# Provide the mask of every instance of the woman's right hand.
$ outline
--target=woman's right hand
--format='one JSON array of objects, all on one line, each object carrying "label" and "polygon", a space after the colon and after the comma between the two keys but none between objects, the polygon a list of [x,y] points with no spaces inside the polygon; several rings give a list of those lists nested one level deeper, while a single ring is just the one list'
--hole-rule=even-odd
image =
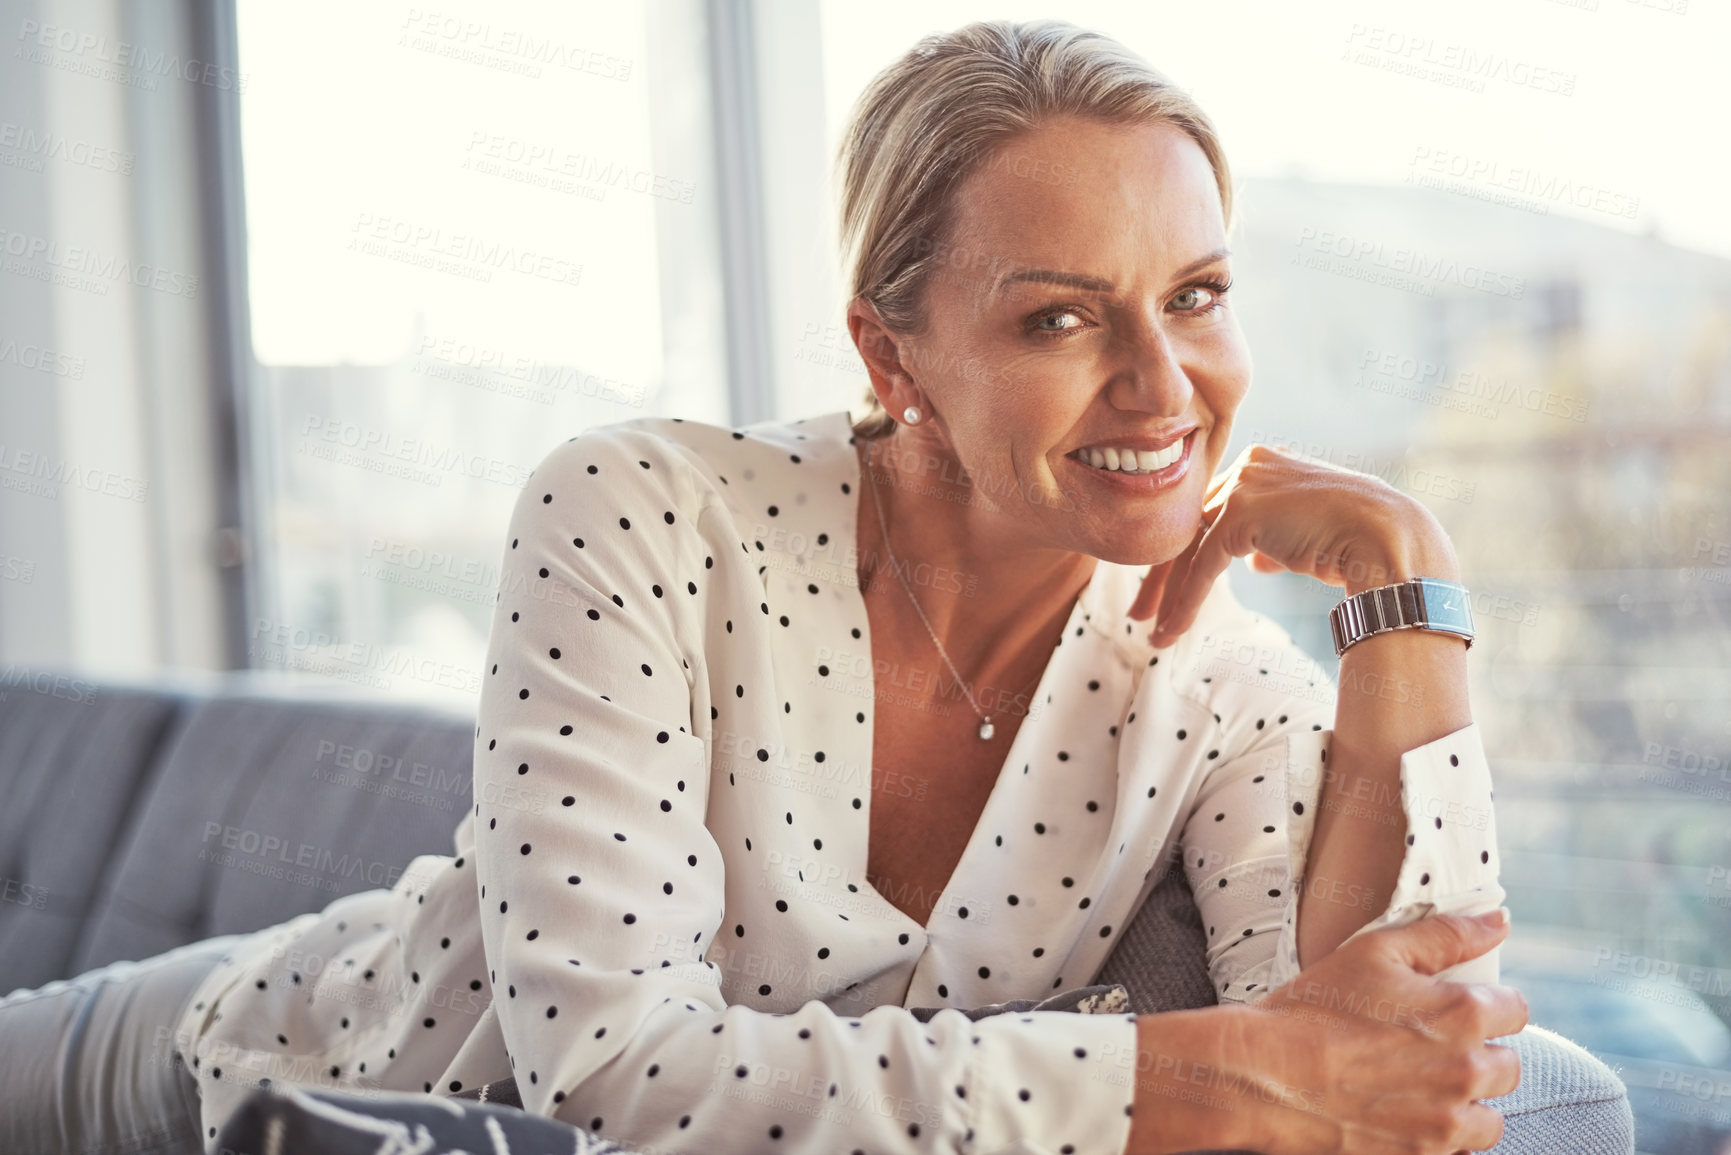
[{"label": "woman's right hand", "polygon": [[[1503,1096],[1520,1084],[1520,1063],[1514,1049],[1485,1041],[1516,1033],[1529,1021],[1526,1000],[1511,987],[1435,979],[1437,972],[1487,952],[1506,938],[1508,927],[1498,910],[1482,917],[1432,916],[1404,926],[1364,932],[1252,1005],[1214,1010],[1235,1012],[1230,1023],[1218,1018],[1190,1064],[1160,1062],[1180,1042],[1159,1028],[1163,1016],[1139,1016],[1139,1043],[1157,1059],[1139,1065],[1135,1123],[1151,1137],[1162,1129],[1154,1120],[1188,1100],[1177,1113],[1195,1124],[1198,1114],[1214,1118],[1209,1142],[1172,1146],[1157,1140],[1146,1151],[1182,1151],[1231,1145],[1274,1155],[1444,1155],[1493,1148],[1502,1136],[1503,1116],[1476,1100]],[[1133,1132],[1130,1154],[1141,1155]]]}]

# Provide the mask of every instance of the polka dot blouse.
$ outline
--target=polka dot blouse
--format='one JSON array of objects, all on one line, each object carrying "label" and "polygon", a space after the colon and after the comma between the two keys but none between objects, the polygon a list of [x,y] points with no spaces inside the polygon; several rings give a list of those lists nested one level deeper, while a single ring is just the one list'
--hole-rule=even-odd
[{"label": "polka dot blouse", "polygon": [[[855,578],[859,473],[846,413],[735,430],[651,417],[591,430],[554,448],[528,479],[508,526],[475,734],[475,806],[456,830],[452,855],[416,858],[393,889],[362,893],[251,936],[198,989],[179,1040],[199,1079],[208,1134],[260,1080],[446,1093],[514,1075],[527,1109],[660,1152],[1122,1152],[1130,1129],[1135,1016],[1042,1012],[969,1019],[959,1010],[1089,985],[1174,854],[1180,855],[1207,931],[1207,963],[1222,1001],[1253,1001],[1297,972],[1294,909],[1332,732],[1334,684],[1273,622],[1245,610],[1220,580],[1191,631],[1160,650],[1125,616],[1143,570],[1101,562],[1075,604],[975,830],[927,925],[918,925],[866,882],[874,700],[868,616]],[[1382,926],[1441,912],[1479,913],[1502,903],[1488,773],[1476,723],[1402,755],[1400,769],[1409,845],[1390,904],[1345,892]],[[1495,980],[1495,954],[1459,967],[1453,977]],[[952,1007],[920,1022],[907,1008]]]}]

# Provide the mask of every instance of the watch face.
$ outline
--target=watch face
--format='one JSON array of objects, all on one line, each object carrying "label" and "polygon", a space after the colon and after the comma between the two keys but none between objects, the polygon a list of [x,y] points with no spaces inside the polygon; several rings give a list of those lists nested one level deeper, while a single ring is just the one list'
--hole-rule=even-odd
[{"label": "watch face", "polygon": [[1471,635],[1474,629],[1469,596],[1464,587],[1455,584],[1422,579],[1423,607],[1424,617],[1428,624],[1462,630]]}]

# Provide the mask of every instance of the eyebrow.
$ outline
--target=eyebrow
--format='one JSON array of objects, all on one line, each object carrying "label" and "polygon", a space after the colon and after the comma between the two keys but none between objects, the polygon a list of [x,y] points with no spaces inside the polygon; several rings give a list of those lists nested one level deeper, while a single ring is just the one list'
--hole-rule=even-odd
[{"label": "eyebrow", "polygon": [[[993,287],[989,295],[994,295],[1012,283],[1028,281],[1047,282],[1080,289],[1116,294],[1116,288],[1109,280],[1084,274],[1044,269],[1025,269],[1008,273],[1000,278]],[[1229,256],[1230,249],[1222,247],[1184,266],[1174,276],[1174,281],[1187,276],[1199,269]]]}]

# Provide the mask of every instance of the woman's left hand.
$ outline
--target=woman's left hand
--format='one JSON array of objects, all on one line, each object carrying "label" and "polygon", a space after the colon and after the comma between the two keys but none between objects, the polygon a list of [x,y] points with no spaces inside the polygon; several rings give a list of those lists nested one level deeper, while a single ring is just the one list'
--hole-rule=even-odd
[{"label": "woman's left hand", "polygon": [[1441,523],[1420,503],[1377,477],[1254,443],[1244,449],[1230,467],[1212,479],[1205,494],[1198,534],[1177,558],[1151,567],[1128,614],[1135,621],[1159,615],[1152,642],[1162,647],[1189,628],[1211,586],[1235,556],[1249,555],[1251,568],[1263,574],[1289,570],[1353,592],[1420,576],[1459,580],[1457,558]]}]

